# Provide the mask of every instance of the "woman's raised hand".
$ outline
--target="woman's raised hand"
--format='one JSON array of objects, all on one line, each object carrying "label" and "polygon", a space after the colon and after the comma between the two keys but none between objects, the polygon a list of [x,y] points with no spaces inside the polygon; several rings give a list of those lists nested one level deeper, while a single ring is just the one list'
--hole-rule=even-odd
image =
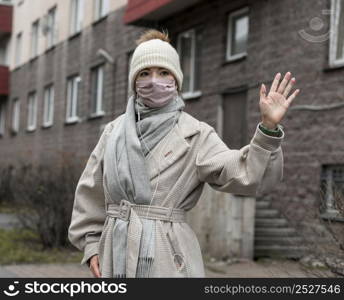
[{"label": "woman's raised hand", "polygon": [[300,91],[300,89],[295,90],[288,98],[288,94],[289,94],[297,79],[291,77],[291,73],[287,72],[283,79],[280,83],[281,73],[277,73],[274,79],[269,92],[266,96],[266,88],[264,84],[261,85],[260,92],[260,100],[259,104],[260,108],[263,126],[269,129],[275,129],[277,125],[282,119],[286,113],[290,105],[296,96]]}]

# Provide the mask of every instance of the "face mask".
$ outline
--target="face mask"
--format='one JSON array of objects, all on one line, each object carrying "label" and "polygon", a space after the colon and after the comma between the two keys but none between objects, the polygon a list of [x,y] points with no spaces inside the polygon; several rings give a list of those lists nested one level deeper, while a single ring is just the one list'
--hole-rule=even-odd
[{"label": "face mask", "polygon": [[175,80],[173,79],[150,78],[148,79],[141,79],[136,81],[136,90],[138,95],[142,98],[142,102],[146,105],[150,107],[161,107],[165,105],[172,100],[177,96],[177,92]]}]

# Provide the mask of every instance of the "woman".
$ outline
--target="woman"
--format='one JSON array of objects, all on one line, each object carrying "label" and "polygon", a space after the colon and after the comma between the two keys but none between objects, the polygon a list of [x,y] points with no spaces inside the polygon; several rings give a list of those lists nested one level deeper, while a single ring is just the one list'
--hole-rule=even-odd
[{"label": "woman", "polygon": [[154,30],[149,30],[142,35],[132,57],[129,75],[130,95],[125,112],[107,124],[96,146],[92,152],[76,188],[72,217],[68,235],[70,242],[85,253],[81,264],[87,263],[95,277],[205,277],[201,250],[196,236],[185,220],[186,213],[196,205],[205,182],[218,191],[242,195],[255,196],[258,189],[267,190],[283,178],[283,158],[281,143],[284,138],[283,128],[279,123],[299,90],[287,97],[295,81],[288,72],[280,83],[281,74],[277,74],[267,96],[265,85],[261,86],[259,104],[262,120],[258,125],[250,143],[240,149],[229,149],[216,133],[214,128],[183,111],[185,105],[181,95],[183,77],[177,52],[170,44],[167,34]]}]

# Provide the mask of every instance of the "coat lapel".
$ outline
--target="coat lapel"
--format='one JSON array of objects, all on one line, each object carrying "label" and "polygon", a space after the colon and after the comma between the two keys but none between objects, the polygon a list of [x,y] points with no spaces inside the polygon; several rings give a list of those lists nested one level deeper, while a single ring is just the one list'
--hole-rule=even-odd
[{"label": "coat lapel", "polygon": [[157,176],[160,171],[160,174],[170,166],[173,164],[189,150],[190,146],[186,139],[188,137],[200,132],[199,125],[199,121],[194,118],[186,112],[182,111],[178,122],[171,131],[168,135],[161,140],[147,157],[148,162],[151,167],[150,170],[150,180]]}]

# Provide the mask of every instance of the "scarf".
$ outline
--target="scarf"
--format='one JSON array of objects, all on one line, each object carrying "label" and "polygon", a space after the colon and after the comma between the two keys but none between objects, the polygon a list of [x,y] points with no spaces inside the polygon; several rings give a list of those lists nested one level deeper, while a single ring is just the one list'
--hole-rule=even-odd
[{"label": "scarf", "polygon": [[[124,199],[135,204],[147,205],[151,205],[152,194],[146,161],[146,157],[149,153],[160,140],[167,135],[174,125],[178,120],[181,113],[185,106],[183,99],[178,94],[175,98],[163,107],[152,108],[145,105],[142,101],[139,96],[133,95],[128,99],[125,115],[121,120],[116,130],[112,130],[107,141],[104,154],[104,173],[107,179],[106,183],[111,199],[114,203],[119,204],[120,200]],[[138,261],[136,271],[136,277],[149,277],[155,254],[155,220],[140,218],[142,225],[142,231]],[[113,228],[113,242],[112,246],[113,254],[113,277],[118,278],[122,278],[126,277],[126,255],[128,227],[129,221],[117,218]],[[138,113],[140,117],[138,121]]]}]

